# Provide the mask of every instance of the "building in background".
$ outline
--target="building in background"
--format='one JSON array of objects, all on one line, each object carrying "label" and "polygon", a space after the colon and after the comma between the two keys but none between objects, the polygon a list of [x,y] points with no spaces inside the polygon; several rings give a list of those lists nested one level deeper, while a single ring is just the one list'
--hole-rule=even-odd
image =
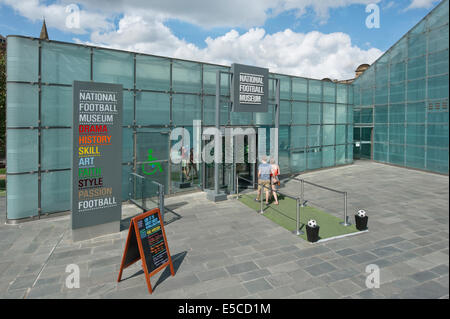
[{"label": "building in background", "polygon": [[[130,186],[129,177],[132,172],[142,174],[151,148],[163,171],[151,177],[165,186],[166,193],[174,194],[194,189],[211,189],[214,185],[214,164],[198,164],[198,175],[185,187],[183,165],[170,162],[170,148],[177,141],[170,141],[169,134],[175,127],[185,127],[193,135],[193,120],[201,119],[204,127],[215,126],[215,114],[216,74],[218,70],[229,72],[231,67],[123,51],[19,36],[8,36],[7,167],[7,221],[34,218],[70,209],[71,179],[72,85],[74,80],[123,84],[124,92],[122,163],[123,199],[128,200]],[[270,128],[279,127],[278,142],[279,163],[283,174],[293,174],[315,169],[352,163],[355,157],[440,173],[448,174],[448,0],[444,0],[410,31],[372,65],[362,65],[357,68],[355,79],[335,81],[329,79],[319,80],[280,74],[270,73],[269,113],[233,113],[225,100],[230,96],[229,77],[224,74],[219,88],[223,101],[220,106],[221,126],[262,128],[266,130],[268,140]],[[219,188],[232,193],[236,174],[246,175],[249,179],[254,178],[255,164],[236,165],[220,164]],[[280,83],[280,111],[278,118],[274,111],[276,78]],[[151,196],[157,189],[148,189],[146,195]]]}]

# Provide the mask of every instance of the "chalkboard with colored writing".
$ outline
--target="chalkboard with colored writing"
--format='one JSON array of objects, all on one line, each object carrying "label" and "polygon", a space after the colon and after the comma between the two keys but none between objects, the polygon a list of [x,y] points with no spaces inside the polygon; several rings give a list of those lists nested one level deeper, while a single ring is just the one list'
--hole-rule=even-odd
[{"label": "chalkboard with colored writing", "polygon": [[148,288],[150,293],[152,292],[150,277],[167,266],[170,266],[172,277],[174,274],[173,266],[168,246],[163,223],[161,221],[161,216],[159,208],[151,210],[131,219],[127,240],[119,274],[118,283],[121,280],[123,269],[133,264],[138,260],[142,260],[142,264],[146,278]]}]

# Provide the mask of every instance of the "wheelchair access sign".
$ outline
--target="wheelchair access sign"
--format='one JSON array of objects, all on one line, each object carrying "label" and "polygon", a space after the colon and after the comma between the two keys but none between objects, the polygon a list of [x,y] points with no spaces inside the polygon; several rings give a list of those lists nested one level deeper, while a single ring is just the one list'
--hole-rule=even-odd
[{"label": "wheelchair access sign", "polygon": [[152,155],[153,151],[152,149],[148,149],[148,155],[147,162],[143,163],[142,164],[142,170],[143,174],[148,175],[154,175],[157,171],[162,172],[163,172],[160,161],[159,163],[155,161],[159,161]]}]

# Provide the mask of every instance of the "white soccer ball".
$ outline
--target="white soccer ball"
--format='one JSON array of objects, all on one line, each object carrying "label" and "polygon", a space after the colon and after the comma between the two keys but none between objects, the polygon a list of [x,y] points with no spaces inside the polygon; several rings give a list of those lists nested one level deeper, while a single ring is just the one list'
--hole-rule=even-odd
[{"label": "white soccer ball", "polygon": [[362,218],[366,216],[366,212],[363,210],[359,210],[357,213],[358,216]]},{"label": "white soccer ball", "polygon": [[307,224],[310,228],[314,228],[317,227],[317,222],[315,220],[311,219],[312,220],[309,220]]}]

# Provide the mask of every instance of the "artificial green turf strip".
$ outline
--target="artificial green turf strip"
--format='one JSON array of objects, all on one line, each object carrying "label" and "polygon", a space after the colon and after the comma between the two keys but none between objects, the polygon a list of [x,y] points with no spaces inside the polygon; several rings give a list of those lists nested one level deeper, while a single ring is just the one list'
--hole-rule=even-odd
[{"label": "artificial green turf strip", "polygon": [[[319,232],[319,240],[336,236],[357,232],[359,232],[354,225],[344,226],[339,223],[344,221],[343,220],[313,207],[307,206],[301,208],[300,215],[300,229],[305,233],[299,236],[307,241],[305,224],[311,219],[315,219],[320,227]],[[286,229],[290,231],[294,231],[296,227],[296,201],[290,198],[285,197],[284,199],[280,200],[278,205],[269,204],[269,206],[263,205],[264,211],[263,215]],[[239,200],[244,204],[258,212],[260,211],[260,203],[254,201],[256,194],[246,194],[241,196]]]}]

